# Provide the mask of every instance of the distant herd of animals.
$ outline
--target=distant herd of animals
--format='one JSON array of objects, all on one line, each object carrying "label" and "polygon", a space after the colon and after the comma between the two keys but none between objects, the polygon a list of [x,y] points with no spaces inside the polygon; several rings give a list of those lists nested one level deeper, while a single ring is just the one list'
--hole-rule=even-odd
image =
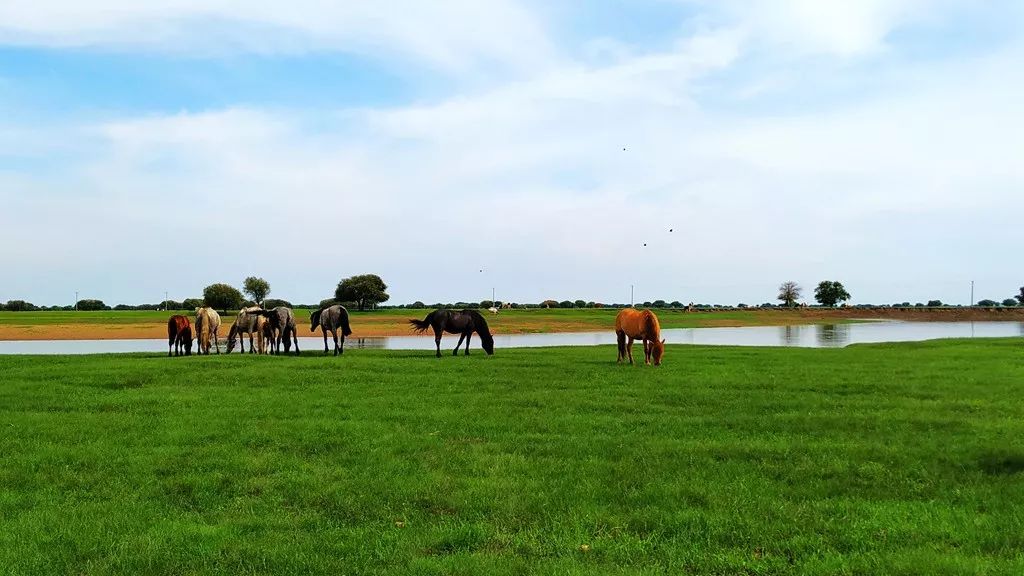
[{"label": "distant herd of animals", "polygon": [[[231,353],[237,345],[241,354],[245,352],[244,337],[249,336],[250,353],[271,354],[290,353],[292,344],[298,356],[299,349],[295,316],[291,308],[281,306],[268,310],[255,306],[240,310],[229,330],[227,338],[227,353]],[[422,333],[430,329],[434,332],[437,358],[442,357],[440,345],[443,333],[460,334],[460,339],[452,353],[456,356],[465,341],[465,355],[469,355],[470,342],[474,332],[479,336],[482,348],[489,355],[494,354],[494,339],[483,316],[475,310],[469,309],[458,311],[438,309],[431,312],[422,320],[412,319],[408,321],[415,332]],[[641,340],[644,348],[645,364],[661,365],[666,341],[660,338],[660,325],[655,314],[649,310],[627,308],[618,313],[615,323],[619,363],[626,359],[633,365],[632,347],[635,340]],[[220,315],[211,307],[200,307],[195,309],[194,328],[188,317],[181,315],[170,316],[167,324],[168,338],[168,356],[192,355],[193,341],[198,345],[198,354],[209,355],[211,349],[220,354],[218,333],[221,325]],[[338,304],[313,311],[310,317],[310,331],[314,333],[320,327],[324,340],[324,353],[329,354],[328,333],[333,340],[335,357],[344,353],[344,338],[352,334],[348,311],[344,306]]]}]

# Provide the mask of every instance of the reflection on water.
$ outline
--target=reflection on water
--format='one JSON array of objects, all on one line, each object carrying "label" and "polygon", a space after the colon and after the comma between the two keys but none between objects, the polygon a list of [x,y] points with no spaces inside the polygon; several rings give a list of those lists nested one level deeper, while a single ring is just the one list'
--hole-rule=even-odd
[{"label": "reflection on water", "polygon": [[[942,338],[1001,337],[1024,336],[1024,322],[867,322],[852,324],[800,325],[777,327],[758,327],[667,329],[661,332],[670,344],[811,347],[839,347],[859,343],[913,341]],[[0,354],[77,354],[139,352],[167,352],[166,340],[11,341],[0,342]],[[496,349],[533,347],[615,345],[615,334],[610,330],[601,332],[550,334],[495,335]],[[350,349],[434,350],[433,336],[401,336],[377,338],[349,338],[344,345]],[[306,337],[298,340],[303,351],[323,351],[323,338]],[[459,339],[446,336],[441,348],[451,351]],[[479,351],[479,340],[474,338],[472,350]]]},{"label": "reflection on water", "polygon": [[801,332],[804,326],[796,325],[791,325],[789,326],[784,326],[780,327],[780,337],[783,346],[799,346],[801,334]]},{"label": "reflection on water", "polygon": [[817,332],[816,332],[818,347],[841,347],[847,345],[850,340],[850,324],[823,324],[817,326]]}]

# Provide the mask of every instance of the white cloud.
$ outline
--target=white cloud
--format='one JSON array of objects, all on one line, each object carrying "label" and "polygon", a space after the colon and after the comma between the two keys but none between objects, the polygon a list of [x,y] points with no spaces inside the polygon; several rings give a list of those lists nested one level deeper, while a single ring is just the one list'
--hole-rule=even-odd
[{"label": "white cloud", "polygon": [[[625,300],[629,284],[638,285],[638,297],[720,302],[769,300],[781,280],[841,279],[861,301],[903,300],[907,285],[927,286],[920,297],[959,301],[954,283],[968,275],[992,285],[1019,281],[987,252],[1008,245],[1007,215],[1024,209],[1019,190],[1024,180],[1015,145],[1024,123],[1015,95],[1024,92],[1019,46],[987,57],[923,64],[887,78],[854,97],[778,114],[767,108],[719,109],[713,101],[734,99],[730,88],[705,81],[727,71],[760,43],[744,25],[734,22],[683,39],[665,53],[623,53],[604,67],[567,62],[485,91],[454,95],[435,103],[353,110],[309,111],[239,107],[213,111],[127,118],[69,131],[91,148],[85,159],[46,179],[9,181],[34,195],[1,196],[18,200],[17,219],[0,214],[0,242],[24,247],[0,265],[47,270],[132,270],[130,294],[163,292],[167,269],[179,271],[172,294],[193,295],[206,283],[260,273],[273,283],[275,294],[296,301],[316,301],[343,275],[374,270],[389,280],[395,300],[480,300],[496,286],[500,297],[530,301],[551,298]],[[871,50],[901,18],[886,12],[847,45]],[[779,75],[771,68],[755,72],[780,79],[772,90],[813,101],[798,74]],[[89,192],[63,199],[54,191],[71,186]],[[47,222],[48,234],[26,243],[40,222]],[[95,276],[96,292],[111,284],[108,277]]]},{"label": "white cloud", "polygon": [[61,47],[142,48],[150,50],[198,54],[243,52],[266,53],[332,50],[371,55],[403,56],[444,70],[457,72],[489,66],[518,72],[543,66],[555,56],[544,29],[534,16],[513,0],[444,0],[428,2],[413,0],[390,0],[386,2],[326,2],[318,0],[277,1],[273,0],[89,0],[8,0],[0,4],[0,44],[43,45]]}]

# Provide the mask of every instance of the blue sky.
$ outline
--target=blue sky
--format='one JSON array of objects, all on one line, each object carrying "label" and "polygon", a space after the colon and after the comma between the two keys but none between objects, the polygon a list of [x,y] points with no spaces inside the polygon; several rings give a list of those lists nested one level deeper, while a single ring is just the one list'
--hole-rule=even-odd
[{"label": "blue sky", "polygon": [[38,0],[0,4],[0,205],[0,300],[20,298],[43,304],[70,303],[75,291],[113,304],[195,296],[208,284],[259,275],[271,282],[273,295],[300,303],[327,297],[340,277],[375,271],[389,283],[394,302],[481,300],[495,287],[500,298],[519,301],[577,299],[625,302],[633,284],[638,298],[729,303],[771,301],[780,282],[795,279],[808,289],[822,279],[841,279],[858,302],[941,300],[965,304],[973,278],[978,298],[1007,298],[1024,282],[1019,262],[1024,112],[1024,5],[1013,1],[907,0],[652,0],[549,3],[520,0],[352,3],[203,0]]}]

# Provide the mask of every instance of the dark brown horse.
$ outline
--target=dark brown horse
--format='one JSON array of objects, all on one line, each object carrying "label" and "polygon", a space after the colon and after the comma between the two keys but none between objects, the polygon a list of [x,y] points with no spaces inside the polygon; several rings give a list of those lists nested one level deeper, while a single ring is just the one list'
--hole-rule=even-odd
[{"label": "dark brown horse", "polygon": [[465,354],[469,355],[470,340],[473,332],[477,332],[480,337],[482,347],[489,356],[494,353],[494,340],[483,316],[476,311],[467,309],[460,311],[442,310],[438,309],[428,314],[424,320],[409,320],[415,331],[422,333],[429,328],[433,328],[437,350],[436,357],[441,358],[440,345],[443,331],[453,334],[460,334],[460,339],[452,354],[457,355],[464,339],[466,343]]},{"label": "dark brown horse", "polygon": [[175,356],[183,355],[191,355],[192,343],[192,333],[190,321],[186,316],[180,315],[174,315],[169,319],[167,324],[169,349],[168,356],[172,356],[172,347]]}]

